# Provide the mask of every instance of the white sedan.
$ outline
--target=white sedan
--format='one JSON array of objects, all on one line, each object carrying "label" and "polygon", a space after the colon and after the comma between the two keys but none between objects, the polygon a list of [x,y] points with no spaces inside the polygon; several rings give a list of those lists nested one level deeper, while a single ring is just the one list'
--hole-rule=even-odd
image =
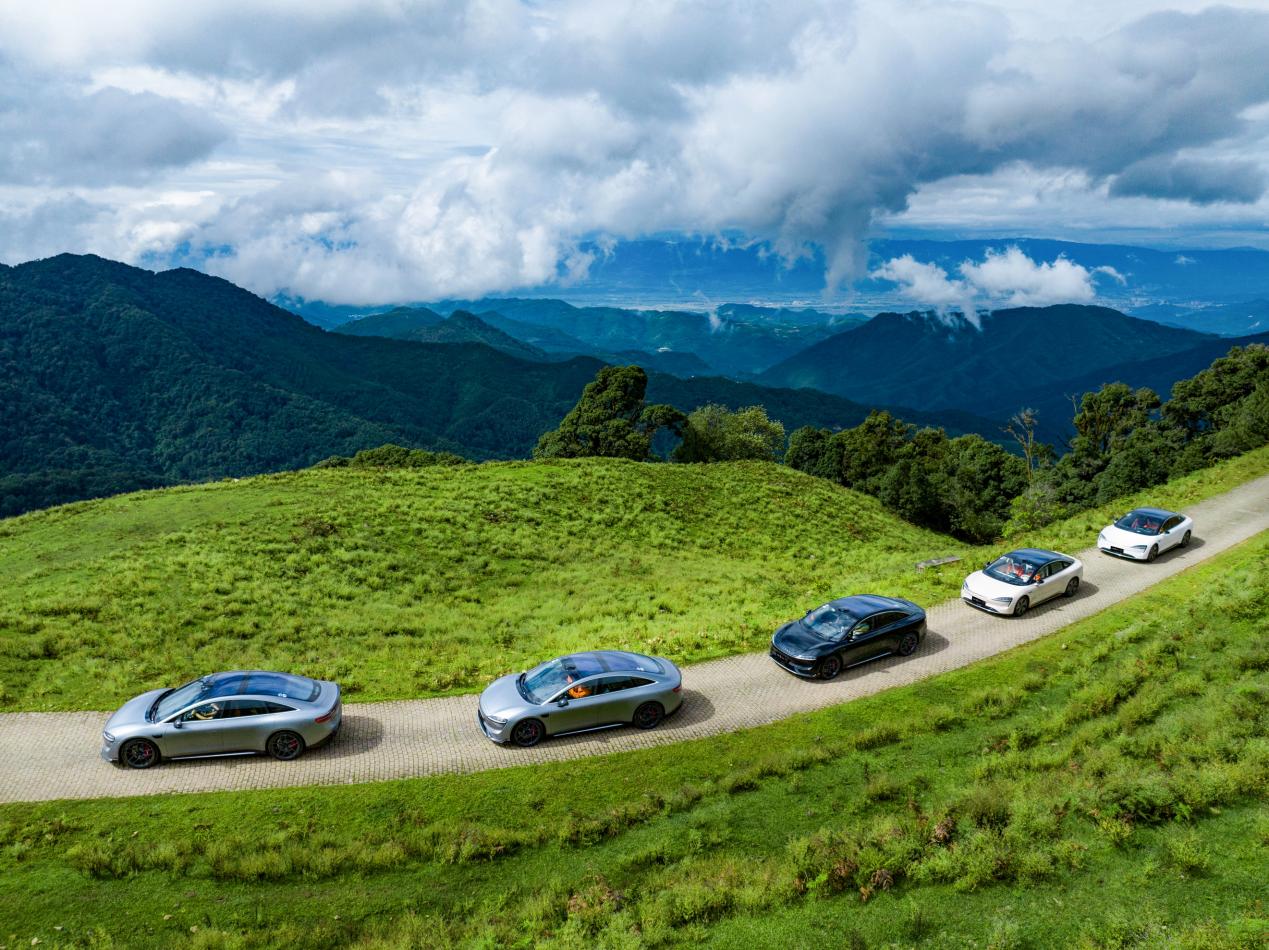
[{"label": "white sedan", "polygon": [[1192,519],[1184,515],[1156,508],[1137,508],[1120,518],[1099,533],[1098,547],[1102,552],[1116,556],[1151,562],[1160,554],[1174,547],[1186,547],[1190,543],[1193,526]]},{"label": "white sedan", "polygon": [[1060,595],[1072,597],[1078,592],[1083,573],[1083,563],[1075,557],[1052,551],[1036,549],[1020,549],[1003,555],[967,577],[962,585],[961,596],[970,605],[989,612],[1022,617],[1032,606]]}]

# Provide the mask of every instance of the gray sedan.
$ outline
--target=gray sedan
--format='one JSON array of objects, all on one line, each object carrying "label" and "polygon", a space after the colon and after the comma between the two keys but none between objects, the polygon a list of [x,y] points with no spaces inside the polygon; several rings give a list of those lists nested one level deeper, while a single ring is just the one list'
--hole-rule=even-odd
[{"label": "gray sedan", "polygon": [[529,748],[547,736],[632,724],[650,730],[681,706],[681,673],[671,661],[623,651],[596,651],[574,654],[550,660],[525,673],[505,675],[492,683],[481,695],[478,707],[478,723],[488,739]]},{"label": "gray sedan", "polygon": [[110,717],[103,732],[102,758],[134,768],[149,768],[164,758],[258,752],[266,752],[280,760],[296,759],[305,749],[332,739],[340,727],[342,712],[340,687],[336,684],[283,673],[259,671],[234,671],[206,676],[174,689],[154,689],[131,700]]}]

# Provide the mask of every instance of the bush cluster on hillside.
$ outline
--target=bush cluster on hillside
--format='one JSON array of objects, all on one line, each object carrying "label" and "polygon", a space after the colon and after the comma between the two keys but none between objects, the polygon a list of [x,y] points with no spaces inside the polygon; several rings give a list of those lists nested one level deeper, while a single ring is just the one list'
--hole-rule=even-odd
[{"label": "bush cluster on hillside", "polygon": [[332,456],[316,464],[313,468],[421,468],[440,465],[458,465],[465,464],[469,461],[456,454],[447,452],[434,452],[418,449],[412,449],[389,443],[376,448],[359,451],[352,457]]}]

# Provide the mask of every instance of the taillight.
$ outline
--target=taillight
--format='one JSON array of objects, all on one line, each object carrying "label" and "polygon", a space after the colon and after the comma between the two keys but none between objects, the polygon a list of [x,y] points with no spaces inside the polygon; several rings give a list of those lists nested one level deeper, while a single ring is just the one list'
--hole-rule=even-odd
[{"label": "taillight", "polygon": [[677,694],[681,692],[682,687],[681,683],[673,687],[672,691]]},{"label": "taillight", "polygon": [[339,708],[338,704],[329,711],[329,712],[315,719],[315,722],[320,724],[327,722],[333,718]]}]

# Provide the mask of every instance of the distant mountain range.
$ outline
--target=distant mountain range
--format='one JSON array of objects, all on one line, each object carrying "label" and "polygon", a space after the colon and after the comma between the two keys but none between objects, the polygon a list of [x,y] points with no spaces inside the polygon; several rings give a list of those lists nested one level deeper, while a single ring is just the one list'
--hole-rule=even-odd
[{"label": "distant mountain range", "polygon": [[1038,410],[1043,436],[1060,444],[1071,434],[1072,399],[1114,381],[1153,388],[1166,401],[1175,382],[1199,372],[1233,346],[1269,342],[1269,333],[1237,338],[1219,337],[1138,319],[1104,307],[1061,305],[1041,308],[1006,308],[983,316],[978,327],[959,317],[941,318],[929,313],[882,314],[865,324],[820,342],[760,375],[759,382],[772,387],[811,388],[863,402],[916,405],[926,410],[959,410],[1003,421],[1025,405]]},{"label": "distant mountain range", "polygon": [[[425,343],[326,332],[224,280],[186,269],[154,273],[91,256],[64,255],[0,270],[0,516],[64,501],[150,486],[302,467],[332,454],[346,454],[386,442],[453,451],[474,459],[526,457],[541,432],[556,425],[603,363],[587,356],[549,362],[522,359],[477,342]],[[763,404],[788,426],[855,426],[868,408],[823,392],[776,391],[747,383],[707,378],[685,379],[653,372],[648,397],[689,410],[710,401],[732,406]],[[920,423],[996,434],[993,423],[961,413],[927,413],[904,409],[897,412]],[[396,315],[417,329],[431,318]],[[475,327],[464,317],[456,326]]]},{"label": "distant mountain range", "polygon": [[1223,336],[1235,337],[1269,332],[1269,298],[1236,303],[1214,304],[1199,307],[1161,303],[1128,308],[1131,315],[1168,325],[1184,327]]}]

